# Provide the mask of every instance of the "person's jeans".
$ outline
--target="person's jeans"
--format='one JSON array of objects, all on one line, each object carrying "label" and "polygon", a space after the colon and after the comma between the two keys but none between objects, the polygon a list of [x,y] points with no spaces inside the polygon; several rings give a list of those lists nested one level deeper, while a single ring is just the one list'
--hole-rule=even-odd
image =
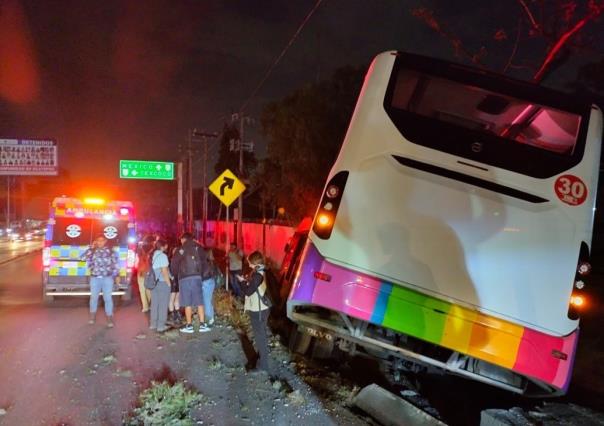
[{"label": "person's jeans", "polygon": [[203,302],[206,320],[206,322],[214,320],[213,295],[215,284],[215,278],[210,278],[202,281],[202,286]]},{"label": "person's jeans", "polygon": [[100,292],[103,292],[104,305],[106,316],[113,316],[113,303],[112,299],[113,283],[113,277],[91,277],[90,280],[91,295],[89,304],[91,313],[96,313],[98,306],[98,300]]},{"label": "person's jeans", "polygon": [[242,293],[241,287],[237,278],[236,275],[242,275],[242,270],[231,270],[233,271],[229,271],[229,285],[231,286],[233,293],[236,297],[241,297]]}]

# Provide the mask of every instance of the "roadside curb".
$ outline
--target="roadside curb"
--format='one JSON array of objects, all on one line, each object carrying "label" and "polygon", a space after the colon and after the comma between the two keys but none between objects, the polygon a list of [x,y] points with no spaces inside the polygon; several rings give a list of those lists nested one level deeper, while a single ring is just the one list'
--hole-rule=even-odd
[{"label": "roadside curb", "polygon": [[0,262],[0,266],[11,262],[19,259],[26,256],[30,255],[34,253],[42,250],[42,248],[37,248],[18,255],[14,257],[1,261]]}]

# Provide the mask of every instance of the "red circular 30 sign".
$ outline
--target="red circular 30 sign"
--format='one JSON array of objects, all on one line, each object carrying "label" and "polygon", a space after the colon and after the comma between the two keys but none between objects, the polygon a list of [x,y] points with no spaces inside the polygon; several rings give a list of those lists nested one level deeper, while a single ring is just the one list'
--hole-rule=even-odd
[{"label": "red circular 30 sign", "polygon": [[558,178],[555,183],[555,190],[556,194],[561,201],[572,206],[579,206],[586,200],[588,193],[587,185],[578,177],[573,175],[563,175]]}]

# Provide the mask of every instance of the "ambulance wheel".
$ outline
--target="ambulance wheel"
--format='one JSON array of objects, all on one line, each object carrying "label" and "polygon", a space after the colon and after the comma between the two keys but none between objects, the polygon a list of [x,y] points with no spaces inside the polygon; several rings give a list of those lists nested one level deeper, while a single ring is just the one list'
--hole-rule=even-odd
[{"label": "ambulance wheel", "polygon": [[293,326],[289,338],[289,348],[291,352],[297,353],[303,355],[308,351],[312,338],[309,334],[302,332],[298,330],[297,326]]},{"label": "ambulance wheel", "polygon": [[125,291],[125,295],[124,293],[121,297],[121,300],[126,302],[131,301],[132,297],[132,288],[130,285]]},{"label": "ambulance wheel", "polygon": [[54,296],[46,294],[46,290],[44,289],[43,288],[42,300],[44,305],[50,305],[54,303]]}]

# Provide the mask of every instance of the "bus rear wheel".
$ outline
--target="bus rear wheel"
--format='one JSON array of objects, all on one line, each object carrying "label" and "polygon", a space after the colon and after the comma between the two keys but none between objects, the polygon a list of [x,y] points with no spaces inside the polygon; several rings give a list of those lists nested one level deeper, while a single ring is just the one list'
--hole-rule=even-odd
[{"label": "bus rear wheel", "polygon": [[293,326],[289,338],[289,351],[303,355],[308,351],[308,350],[312,341],[312,336],[299,330],[298,330],[297,326]]}]

